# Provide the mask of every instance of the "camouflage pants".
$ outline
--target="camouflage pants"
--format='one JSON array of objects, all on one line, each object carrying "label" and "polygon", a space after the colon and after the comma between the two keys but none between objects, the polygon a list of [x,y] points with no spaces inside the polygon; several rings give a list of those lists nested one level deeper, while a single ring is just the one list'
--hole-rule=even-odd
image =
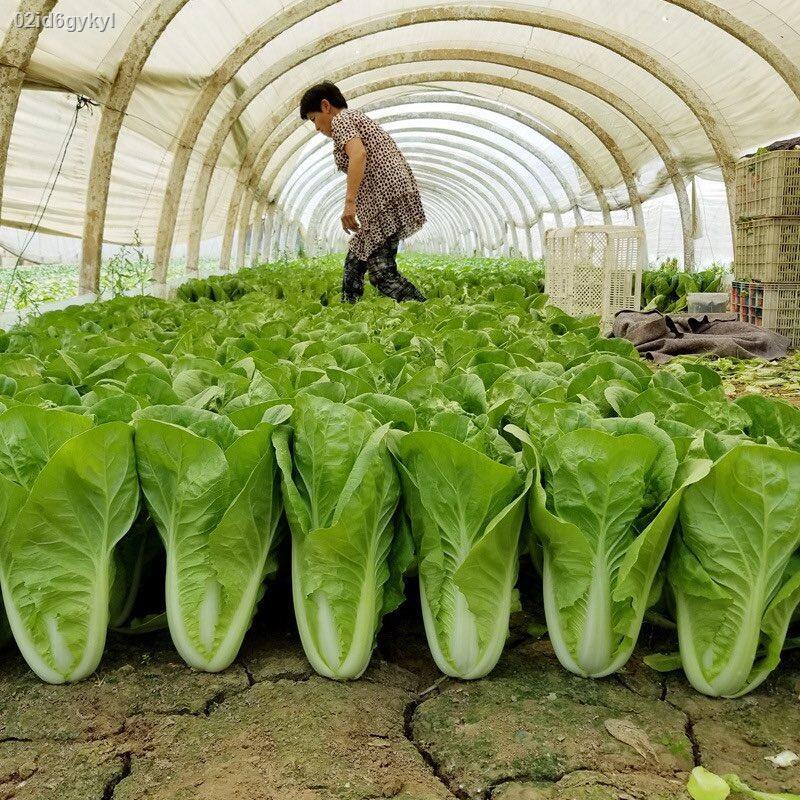
[{"label": "camouflage pants", "polygon": [[379,292],[399,302],[408,300],[425,301],[424,295],[397,269],[396,258],[400,238],[394,234],[375,250],[366,261],[359,260],[349,253],[345,261],[342,288],[342,302],[354,303],[363,296],[365,275],[368,275],[369,281]]}]

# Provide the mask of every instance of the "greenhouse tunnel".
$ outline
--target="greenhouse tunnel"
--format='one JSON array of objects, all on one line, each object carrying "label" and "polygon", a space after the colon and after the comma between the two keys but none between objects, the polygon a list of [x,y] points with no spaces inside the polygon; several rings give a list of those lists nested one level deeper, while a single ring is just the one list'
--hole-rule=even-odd
[{"label": "greenhouse tunnel", "polygon": [[[194,276],[202,255],[225,272],[277,255],[342,251],[346,237],[337,229],[336,208],[344,190],[328,159],[329,145],[296,115],[302,88],[323,77],[340,83],[351,102],[385,122],[418,174],[430,225],[406,244],[406,249],[461,254],[541,256],[544,230],[569,224],[628,223],[646,230],[643,263],[676,256],[689,268],[732,260],[731,199],[734,162],[748,152],[796,133],[800,92],[800,40],[789,5],[778,2],[675,0],[558,2],[514,4],[315,1],[286,4],[175,0],[143,3],[99,2],[91,11],[112,23],[75,33],[51,24],[13,25],[15,19],[74,13],[81,4],[34,0],[3,4],[0,164],[4,258],[41,263],[75,260],[80,295],[98,292],[102,260],[135,236],[152,255],[154,290],[166,285],[168,268]],[[704,47],[687,50],[686,41],[703,41]]]},{"label": "greenhouse tunnel", "polygon": [[0,800],[800,800],[800,0],[0,0],[0,706]]}]

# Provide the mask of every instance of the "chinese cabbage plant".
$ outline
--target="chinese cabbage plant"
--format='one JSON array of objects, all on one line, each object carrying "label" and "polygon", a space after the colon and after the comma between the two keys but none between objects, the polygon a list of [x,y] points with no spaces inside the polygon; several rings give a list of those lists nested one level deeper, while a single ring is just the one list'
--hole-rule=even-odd
[{"label": "chinese cabbage plant", "polygon": [[[411,525],[418,560],[420,596],[427,639],[436,664],[447,675],[467,679],[484,677],[497,664],[507,637],[511,610],[517,600],[515,585],[518,571],[518,544],[524,512],[524,498],[528,488],[517,463],[501,463],[486,454],[497,450],[496,439],[505,444],[495,431],[478,431],[464,419],[463,440],[432,429],[401,435],[394,446],[403,481],[405,506]],[[450,425],[453,435],[459,426]]]},{"label": "chinese cabbage plant", "polygon": [[235,659],[263,592],[265,576],[273,569],[273,554],[282,508],[279,482],[272,441],[274,426],[264,422],[247,431],[240,431],[225,417],[183,406],[154,406],[136,415],[135,444],[139,475],[146,502],[166,549],[167,565],[165,586],[168,626],[177,651],[191,667],[211,672],[225,669]]},{"label": "chinese cabbage plant", "polygon": [[35,673],[50,684],[83,679],[95,670],[103,653],[109,621],[110,593],[114,578],[113,550],[132,525],[138,510],[139,498],[131,426],[116,421],[93,427],[90,418],[69,412],[19,406],[0,414],[0,582],[8,620],[19,650]]},{"label": "chinese cabbage plant", "polygon": [[603,677],[620,669],[632,655],[645,613],[660,595],[661,583],[659,569],[677,517],[684,487],[708,468],[708,461],[688,462],[680,471],[671,439],[654,425],[650,414],[639,418],[597,420],[594,427],[555,432],[539,445],[538,454],[523,431],[514,431],[525,443],[525,453],[535,472],[529,506],[532,534],[531,553],[540,548],[545,612],[551,641],[560,663],[571,672],[586,677]]},{"label": "chinese cabbage plant", "polygon": [[670,558],[668,576],[675,603],[682,666],[691,684],[699,691],[712,696],[740,696],[759,686],[778,664],[789,624],[800,601],[800,453],[774,447],[747,443],[735,446],[715,463],[709,474],[685,492],[680,513],[680,527]]},{"label": "chinese cabbage plant", "polygon": [[297,399],[290,425],[275,432],[276,457],[282,473],[285,508],[292,536],[292,587],[295,613],[304,650],[314,670],[326,677],[345,680],[359,677],[368,666],[383,615],[397,607],[402,600],[402,575],[413,556],[408,542],[401,536],[395,537],[393,517],[399,500],[399,481],[387,447],[388,424],[380,425],[370,413],[316,395],[302,394]]}]

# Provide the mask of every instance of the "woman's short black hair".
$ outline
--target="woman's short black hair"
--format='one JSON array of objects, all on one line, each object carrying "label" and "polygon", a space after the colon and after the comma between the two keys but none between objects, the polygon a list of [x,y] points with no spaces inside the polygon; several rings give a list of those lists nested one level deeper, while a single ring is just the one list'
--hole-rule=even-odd
[{"label": "woman's short black hair", "polygon": [[323,100],[328,100],[329,103],[336,108],[348,108],[347,102],[339,88],[334,84],[328,81],[326,81],[313,86],[306,91],[301,99],[300,108],[300,115],[303,120],[307,119],[309,113],[317,112],[321,111],[321,104]]}]

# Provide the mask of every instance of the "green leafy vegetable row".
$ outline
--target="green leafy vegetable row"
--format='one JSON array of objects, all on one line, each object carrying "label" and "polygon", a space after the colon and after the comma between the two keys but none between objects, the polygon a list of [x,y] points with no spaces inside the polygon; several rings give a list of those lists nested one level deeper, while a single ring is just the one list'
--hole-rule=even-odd
[{"label": "green leafy vegetable row", "polygon": [[[470,679],[489,673],[501,655],[516,599],[519,558],[531,558],[541,574],[547,624],[554,650],[565,668],[589,678],[613,673],[631,657],[644,619],[675,620],[680,654],[655,658],[658,668],[681,666],[699,692],[736,696],[757,687],[778,664],[800,601],[800,410],[758,395],[729,403],[716,373],[699,362],[651,370],[628,342],[600,337],[596,319],[576,319],[545,303],[537,270],[524,262],[449,262],[418,258],[414,278],[431,300],[400,305],[374,295],[353,307],[337,301],[338,266],[329,260],[259,268],[239,278],[249,289],[230,302],[194,283],[189,302],[130,297],[44,315],[0,337],[0,583],[11,632],[29,664],[46,681],[85,678],[101,659],[108,625],[135,633],[167,624],[180,655],[196,669],[221,670],[235,658],[270,575],[280,568],[291,573],[295,615],[306,655],[317,672],[335,678],[357,678],[368,665],[382,617],[403,603],[405,577],[416,575],[431,653],[444,673]],[[291,537],[291,564],[277,564],[278,542]]]}]

